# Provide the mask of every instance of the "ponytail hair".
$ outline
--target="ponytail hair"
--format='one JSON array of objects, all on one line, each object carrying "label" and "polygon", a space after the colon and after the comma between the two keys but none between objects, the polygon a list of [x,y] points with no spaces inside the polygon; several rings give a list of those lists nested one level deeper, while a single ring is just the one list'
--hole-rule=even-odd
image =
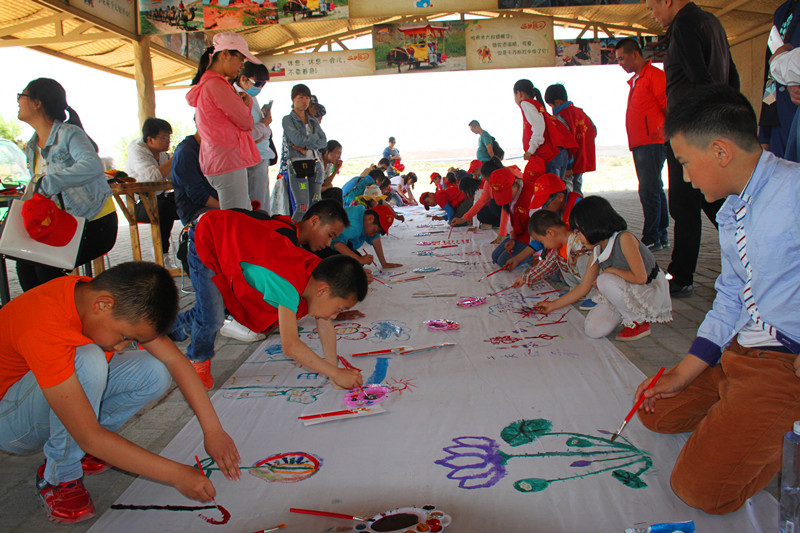
[{"label": "ponytail hair", "polygon": [[515,93],[518,92],[522,93],[528,97],[536,99],[541,105],[545,105],[544,99],[542,97],[541,93],[533,84],[530,80],[526,79],[519,79],[514,85],[513,89]]},{"label": "ponytail hair", "polygon": [[202,54],[198,63],[198,68],[197,72],[190,85],[196,85],[199,81],[202,76],[205,72],[216,59],[219,52],[214,53],[214,45],[207,47],[203,54]]},{"label": "ponytail hair", "polygon": [[[43,111],[48,118],[76,126],[84,130],[82,123],[76,111],[67,104],[65,90],[62,85],[53,79],[47,78],[39,78],[32,81],[27,85],[26,89],[31,98],[38,100],[42,105]],[[99,147],[90,137],[89,139],[97,152]],[[67,119],[67,111],[70,115]]]}]

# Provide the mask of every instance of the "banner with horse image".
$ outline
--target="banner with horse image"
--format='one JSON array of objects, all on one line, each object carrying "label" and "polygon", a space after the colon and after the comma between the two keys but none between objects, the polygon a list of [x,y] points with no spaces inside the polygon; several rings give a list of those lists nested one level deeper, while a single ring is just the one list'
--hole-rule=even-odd
[{"label": "banner with horse image", "polygon": [[269,0],[260,1],[252,0],[203,0],[203,16],[204,30],[230,29],[278,23],[278,8],[277,3]]},{"label": "banner with horse image", "polygon": [[399,24],[382,24],[373,26],[373,47],[375,51],[375,62],[376,74],[416,72],[453,71],[466,70],[465,22],[423,22]]},{"label": "banner with horse image", "polygon": [[139,0],[139,34],[167,34],[198,31],[203,30],[203,0]]},{"label": "banner with horse image", "polygon": [[367,49],[365,50],[352,50],[295,54],[286,54],[260,57],[270,73],[270,81],[286,81],[371,75],[375,73],[375,56],[373,50]]},{"label": "banner with horse image", "polygon": [[519,17],[466,21],[466,38],[467,70],[487,69],[495,69],[554,66],[553,20],[548,17],[520,16]]},{"label": "banner with horse image", "polygon": [[309,20],[332,19],[340,19],[350,17],[349,6],[349,0],[277,0],[276,4],[279,20],[282,24]]},{"label": "banner with horse image", "polygon": [[[616,54],[616,44],[621,40],[617,38],[606,38],[604,39],[582,39],[560,40],[555,41],[555,66],[604,65],[617,63]],[[662,62],[665,50],[663,46],[658,46],[657,37],[643,37],[639,39],[643,57],[654,62]]]},{"label": "banner with horse image", "polygon": [[350,7],[350,16],[354,18],[402,15],[425,15],[450,12],[463,12],[479,10],[496,10],[498,6],[498,0],[351,0]]}]

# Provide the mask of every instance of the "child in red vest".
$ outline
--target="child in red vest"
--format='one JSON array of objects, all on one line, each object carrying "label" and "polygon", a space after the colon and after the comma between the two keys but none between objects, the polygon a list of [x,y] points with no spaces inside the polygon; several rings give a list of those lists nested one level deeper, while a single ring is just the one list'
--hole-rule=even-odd
[{"label": "child in red vest", "polygon": [[595,140],[597,133],[595,125],[582,109],[575,106],[568,99],[565,87],[561,84],[555,84],[548,87],[545,93],[545,101],[551,106],[554,116],[568,126],[575,139],[577,146],[569,155],[571,159],[567,167],[564,178],[569,191],[581,194],[582,177],[585,172],[590,172],[596,170],[595,153]]}]

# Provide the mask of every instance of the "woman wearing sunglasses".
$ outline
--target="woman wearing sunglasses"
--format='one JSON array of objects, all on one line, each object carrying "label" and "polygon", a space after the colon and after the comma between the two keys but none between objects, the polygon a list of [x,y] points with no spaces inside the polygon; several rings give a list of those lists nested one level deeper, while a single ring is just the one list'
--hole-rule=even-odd
[{"label": "woman wearing sunglasses", "polygon": [[257,96],[269,78],[269,72],[264,65],[247,61],[232,84],[238,93],[246,93],[252,101],[251,112],[254,122],[254,128],[250,131],[260,155],[260,161],[256,164],[247,168],[248,191],[251,202],[258,202],[261,210],[268,211],[269,205],[269,164],[277,158],[271,141],[272,133],[270,126],[272,121],[271,109],[265,114],[259,104]]}]

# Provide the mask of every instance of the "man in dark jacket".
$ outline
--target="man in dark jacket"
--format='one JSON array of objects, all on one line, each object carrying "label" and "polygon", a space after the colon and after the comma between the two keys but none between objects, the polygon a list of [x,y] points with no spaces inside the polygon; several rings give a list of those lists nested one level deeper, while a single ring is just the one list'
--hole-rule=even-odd
[{"label": "man in dark jacket", "polygon": [[[655,20],[663,27],[667,28],[668,47],[664,59],[668,111],[672,110],[697,87],[708,84],[721,83],[739,89],[739,76],[731,56],[725,30],[717,18],[687,0],[646,0],[646,5]],[[689,295],[693,290],[693,275],[696,267],[701,237],[701,209],[716,227],[715,216],[722,204],[722,200],[710,203],[705,200],[701,192],[692,188],[691,184],[684,181],[682,167],[675,157],[671,147],[667,144],[667,158],[669,178],[669,210],[674,222],[674,245],[671,262],[668,268],[671,296],[678,297]]]}]

